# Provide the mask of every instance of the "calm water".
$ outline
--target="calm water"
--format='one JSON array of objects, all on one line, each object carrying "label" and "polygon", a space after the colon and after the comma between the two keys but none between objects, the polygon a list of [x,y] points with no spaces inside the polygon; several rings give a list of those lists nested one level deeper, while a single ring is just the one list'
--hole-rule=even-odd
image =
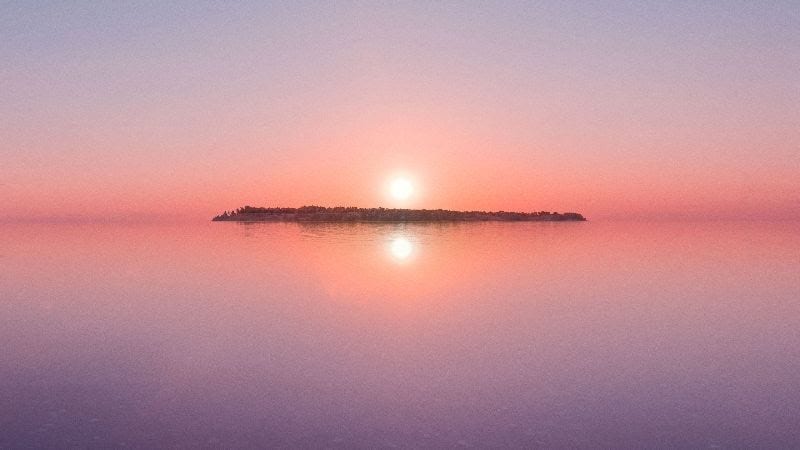
[{"label": "calm water", "polygon": [[0,447],[252,447],[257,446],[398,447],[787,447],[800,445],[800,224],[693,223],[645,224],[589,222],[402,225],[319,225],[208,223],[163,226],[3,225],[0,234]]}]

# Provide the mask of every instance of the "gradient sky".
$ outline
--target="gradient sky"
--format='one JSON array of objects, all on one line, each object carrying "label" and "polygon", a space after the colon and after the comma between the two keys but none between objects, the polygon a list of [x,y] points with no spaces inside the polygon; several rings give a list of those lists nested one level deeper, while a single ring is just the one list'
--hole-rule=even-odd
[{"label": "gradient sky", "polygon": [[[205,218],[243,204],[297,206],[305,204],[480,209],[580,211],[591,218],[635,217],[800,218],[800,5],[797,1],[481,2],[242,2],[223,4],[196,2],[12,2],[0,2],[0,219]],[[397,206],[384,194],[387,180],[398,172],[415,179],[417,191],[412,203]]]}]

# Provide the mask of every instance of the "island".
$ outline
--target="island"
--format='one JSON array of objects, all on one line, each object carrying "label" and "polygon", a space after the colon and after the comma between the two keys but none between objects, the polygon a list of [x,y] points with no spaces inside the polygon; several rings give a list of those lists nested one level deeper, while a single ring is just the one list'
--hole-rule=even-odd
[{"label": "island", "polygon": [[341,207],[304,206],[298,208],[276,207],[259,207],[246,206],[230,211],[226,211],[211,220],[216,221],[261,222],[268,221],[305,222],[432,222],[465,221],[586,221],[581,214],[572,212],[562,213],[545,211],[533,212],[516,212],[498,211],[494,212],[478,211],[457,211],[438,209],[412,209]]}]

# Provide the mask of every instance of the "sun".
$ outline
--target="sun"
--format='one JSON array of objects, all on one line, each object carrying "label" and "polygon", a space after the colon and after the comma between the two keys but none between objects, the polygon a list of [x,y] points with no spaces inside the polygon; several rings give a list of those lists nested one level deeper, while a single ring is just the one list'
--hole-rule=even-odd
[{"label": "sun", "polygon": [[403,178],[397,178],[391,181],[390,188],[390,192],[393,198],[400,200],[406,200],[412,195],[414,190],[413,185],[409,179]]}]

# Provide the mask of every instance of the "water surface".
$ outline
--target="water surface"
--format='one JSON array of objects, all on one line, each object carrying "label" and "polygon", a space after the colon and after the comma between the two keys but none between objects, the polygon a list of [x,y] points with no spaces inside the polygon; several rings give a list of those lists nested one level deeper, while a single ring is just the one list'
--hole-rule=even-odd
[{"label": "water surface", "polygon": [[800,445],[800,229],[796,223],[530,223],[384,224],[199,223],[192,225],[3,225],[0,232],[0,447],[240,447],[245,446],[408,447],[514,446],[519,447],[783,447]]}]

